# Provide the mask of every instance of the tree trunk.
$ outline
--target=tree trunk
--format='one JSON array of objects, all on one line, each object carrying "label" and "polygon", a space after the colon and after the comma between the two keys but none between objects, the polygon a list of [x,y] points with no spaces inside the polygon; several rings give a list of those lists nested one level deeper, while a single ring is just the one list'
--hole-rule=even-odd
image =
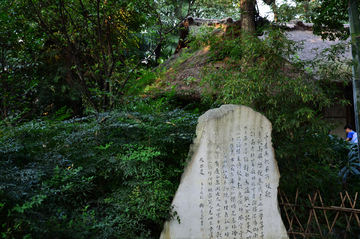
[{"label": "tree trunk", "polygon": [[[357,0],[348,0],[349,9],[349,13],[350,33],[351,37],[352,53],[353,61],[357,63],[353,65],[353,88],[354,106],[356,130],[359,134],[360,130],[359,120],[360,116],[360,65],[359,67],[360,59],[360,21],[359,17],[358,4]],[[358,142],[358,147],[359,161],[360,163],[360,139]]]},{"label": "tree trunk", "polygon": [[241,29],[243,33],[241,35],[243,42],[244,46],[244,50],[243,55],[241,61],[242,61],[241,66],[241,71],[245,74],[252,65],[254,59],[252,58],[251,54],[248,54],[249,50],[251,53],[251,47],[247,43],[252,40],[249,39],[257,37],[256,34],[255,11],[256,12],[255,6],[256,0],[240,0],[241,16]]},{"label": "tree trunk", "polygon": [[255,1],[257,0],[240,0],[241,16],[241,26],[242,30],[246,31],[255,32]]},{"label": "tree trunk", "polygon": [[276,0],[274,0],[271,6],[272,6],[272,8],[274,15],[274,21],[277,22],[278,22],[278,15],[277,11]]}]

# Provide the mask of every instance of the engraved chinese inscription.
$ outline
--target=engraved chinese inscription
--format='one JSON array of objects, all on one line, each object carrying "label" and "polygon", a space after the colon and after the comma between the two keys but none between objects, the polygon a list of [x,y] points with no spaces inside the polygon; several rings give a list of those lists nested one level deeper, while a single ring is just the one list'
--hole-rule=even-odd
[{"label": "engraved chinese inscription", "polygon": [[[274,196],[270,190],[272,186],[270,182],[265,181],[269,179],[270,167],[270,162],[267,158],[269,155],[268,151],[269,137],[269,132],[264,132],[262,127],[257,128],[245,126],[235,128],[235,137],[231,138],[228,145],[217,145],[213,146],[212,142],[208,142],[208,149],[207,158],[200,157],[199,174],[205,178],[200,183],[199,199],[203,201],[199,204],[201,214],[200,215],[201,225],[204,231],[208,231],[208,238],[264,238],[264,229],[263,216],[264,206],[263,201],[264,197],[270,197]],[[205,159],[207,163],[207,169],[204,168]]]},{"label": "engraved chinese inscription", "polygon": [[194,140],[192,157],[182,176],[181,182],[174,198],[173,207],[180,219],[180,223],[176,220],[166,221],[160,239],[168,239],[191,238],[189,239],[208,238],[236,239],[240,238],[253,239],[279,239],[288,238],[287,234],[279,213],[276,194],[280,175],[278,171],[271,140],[271,124],[264,116],[245,106],[225,105],[218,109],[211,110],[200,117],[196,133],[198,138]]}]

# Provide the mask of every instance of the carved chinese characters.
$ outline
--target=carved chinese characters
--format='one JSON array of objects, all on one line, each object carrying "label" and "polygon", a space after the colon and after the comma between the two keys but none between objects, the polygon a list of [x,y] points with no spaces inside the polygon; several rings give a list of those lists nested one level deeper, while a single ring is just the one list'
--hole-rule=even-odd
[{"label": "carved chinese characters", "polygon": [[173,201],[174,209],[180,218],[180,224],[175,219],[165,223],[161,238],[170,238],[174,239],[187,238],[246,238],[250,239],[261,238],[288,238],[287,234],[279,213],[277,203],[277,190],[279,178],[279,174],[271,142],[271,123],[262,115],[245,106],[225,105],[218,109],[210,110],[200,117],[197,129],[197,136],[192,147],[193,154],[188,166],[182,177],[180,185]]}]

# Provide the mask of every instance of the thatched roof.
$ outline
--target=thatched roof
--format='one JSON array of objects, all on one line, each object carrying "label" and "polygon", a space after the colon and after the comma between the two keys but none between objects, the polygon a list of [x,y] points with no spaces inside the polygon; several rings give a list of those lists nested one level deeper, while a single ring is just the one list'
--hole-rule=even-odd
[{"label": "thatched roof", "polygon": [[[302,21],[298,21],[294,20],[289,23],[285,24],[287,31],[287,38],[299,42],[303,42],[303,50],[299,52],[299,58],[303,60],[311,60],[315,58],[316,54],[327,48],[329,48],[335,44],[342,43],[349,44],[350,40],[348,39],[344,41],[337,40],[333,41],[326,40],[322,40],[320,36],[315,36],[312,32],[312,28],[313,24],[307,23],[303,23]],[[344,54],[344,58],[348,59],[352,58],[351,54],[350,45],[349,46]],[[350,26],[346,23],[343,27],[347,28]]]},{"label": "thatched roof", "polygon": [[[153,86],[154,88],[164,90],[166,91],[176,87],[176,91],[181,94],[193,94],[198,95],[202,90],[199,84],[200,80],[202,77],[204,67],[211,65],[212,67],[219,68],[225,68],[227,63],[226,59],[216,62],[216,63],[209,61],[209,47],[203,48],[185,59],[182,59],[182,48],[187,46],[183,42],[179,41],[179,46],[178,53],[173,55],[172,57],[159,66],[162,69],[167,69]],[[322,40],[320,36],[312,35],[312,24],[305,24],[300,21],[292,22],[281,27],[286,29],[288,39],[300,42],[303,42],[303,49],[298,53],[298,57],[302,60],[313,60],[317,54],[323,50],[341,42],[340,40],[334,41]],[[201,24],[214,25],[212,26],[225,25],[220,28],[225,29],[231,24],[235,24],[239,21],[233,21],[227,18],[219,21],[210,19],[197,19],[185,22],[188,31],[192,28],[200,27]],[[351,55],[350,48],[348,48],[343,57],[351,60]],[[185,39],[184,34],[179,39]],[[260,37],[266,37],[266,32],[265,35]],[[349,42],[349,39],[344,43]]]}]

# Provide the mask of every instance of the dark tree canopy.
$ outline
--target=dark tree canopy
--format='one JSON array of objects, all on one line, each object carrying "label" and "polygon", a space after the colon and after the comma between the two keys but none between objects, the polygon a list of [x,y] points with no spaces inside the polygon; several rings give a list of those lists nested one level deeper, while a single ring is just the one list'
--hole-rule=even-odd
[{"label": "dark tree canopy", "polygon": [[320,35],[324,38],[329,38],[327,39],[334,40],[335,38],[346,39],[349,35],[349,30],[344,28],[344,23],[349,23],[348,5],[348,1],[340,0],[322,0],[320,7],[313,9],[315,18],[313,19],[314,27],[314,34]]}]

